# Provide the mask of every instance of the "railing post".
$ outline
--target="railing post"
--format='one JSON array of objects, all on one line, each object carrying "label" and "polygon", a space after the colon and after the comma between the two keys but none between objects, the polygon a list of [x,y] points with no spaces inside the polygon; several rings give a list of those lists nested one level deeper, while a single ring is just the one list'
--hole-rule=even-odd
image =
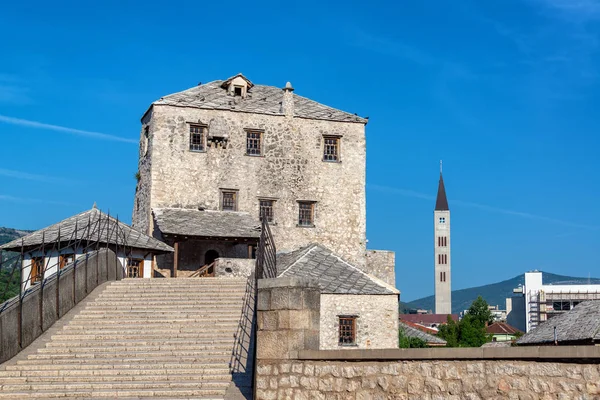
[{"label": "railing post", "polygon": [[61,256],[60,252],[61,248],[60,244],[61,242],[61,227],[59,223],[58,234],[58,260],[56,276],[56,310],[57,320],[60,319],[60,301],[59,303],[60,298],[59,294],[60,286],[60,275],[62,263],[61,262]]},{"label": "railing post", "polygon": [[78,221],[76,220],[74,235],[75,243],[74,247],[75,259],[73,267],[73,280],[72,278],[73,286],[73,296],[72,294],[73,302],[73,307],[76,303],[76,276],[77,256],[78,230]]},{"label": "railing post", "polygon": [[39,311],[39,315],[40,329],[43,333],[43,309],[44,287],[45,271],[46,267],[45,246],[45,231],[43,231],[42,240],[42,246],[41,250],[42,256],[42,267],[40,287]]},{"label": "railing post", "polygon": [[19,315],[18,322],[18,338],[19,348],[22,349],[22,320],[23,298],[24,293],[23,288],[23,284],[24,270],[23,266],[24,262],[24,240],[22,237],[21,249],[19,258],[21,266],[20,267],[20,274],[19,278],[20,282],[19,287],[19,298],[18,317]]}]

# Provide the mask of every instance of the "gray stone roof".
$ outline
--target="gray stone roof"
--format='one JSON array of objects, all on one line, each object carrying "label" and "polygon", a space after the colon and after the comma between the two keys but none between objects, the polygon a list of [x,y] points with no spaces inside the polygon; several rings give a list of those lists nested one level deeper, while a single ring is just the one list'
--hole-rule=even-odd
[{"label": "gray stone roof", "polygon": [[[282,107],[283,93],[282,89],[277,87],[261,85],[249,85],[246,98],[234,97],[228,94],[226,89],[221,86],[225,81],[217,80],[188,89],[180,92],[165,96],[154,102],[155,105],[168,105],[172,106],[222,110],[273,115],[283,115]],[[359,116],[326,106],[310,99],[294,94],[294,117],[345,122],[353,122],[366,124],[368,120]]]},{"label": "gray stone roof", "polygon": [[559,343],[564,342],[567,344],[575,342],[586,342],[590,344],[600,341],[600,301],[587,301],[579,304],[571,310],[562,314],[556,316],[542,323],[535,329],[522,336],[516,343],[520,345],[549,344],[554,342],[554,329],[556,326],[557,338]]},{"label": "gray stone roof", "polygon": [[153,210],[154,217],[159,230],[164,234],[204,237],[225,238],[253,238],[258,239],[260,236],[260,224],[257,218],[253,218],[249,213],[228,211],[201,211],[194,209],[172,208],[158,208]]},{"label": "gray stone roof", "polygon": [[290,253],[277,255],[278,277],[291,277],[295,276],[313,278],[318,281],[322,294],[355,294],[359,295],[370,294],[374,295],[399,294],[398,290],[378,279],[367,274],[338,256],[330,250],[319,244],[313,244]]},{"label": "gray stone roof", "polygon": [[172,252],[173,248],[158,240],[142,233],[122,222],[118,222],[118,231],[116,228],[117,220],[95,208],[68,218],[60,222],[0,246],[0,249],[18,251],[23,246],[26,250],[46,244],[82,240],[96,242],[124,245],[132,248],[152,250],[158,253]]},{"label": "gray stone roof", "polygon": [[399,326],[403,331],[406,336],[412,338],[417,338],[422,340],[429,344],[436,345],[445,345],[448,343],[443,339],[434,335],[429,334],[418,329],[410,326],[406,324],[399,320]]}]

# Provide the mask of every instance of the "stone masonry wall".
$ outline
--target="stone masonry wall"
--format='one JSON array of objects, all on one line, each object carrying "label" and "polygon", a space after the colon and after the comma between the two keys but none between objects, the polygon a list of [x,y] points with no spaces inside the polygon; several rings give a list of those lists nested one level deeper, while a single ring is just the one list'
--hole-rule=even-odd
[{"label": "stone masonry wall", "polygon": [[[144,223],[146,217],[140,215],[150,208],[171,207],[185,207],[196,208],[201,205],[213,210],[220,210],[220,189],[233,189],[238,191],[238,210],[248,212],[258,217],[260,198],[274,199],[274,223],[272,229],[279,250],[293,250],[313,242],[319,242],[361,268],[365,268],[366,232],[365,168],[366,162],[365,127],[362,123],[337,122],[218,110],[208,110],[160,105],[153,105],[151,123],[151,149],[146,157],[151,159],[149,172],[140,162],[141,179],[136,198],[150,203],[147,209],[140,205],[139,211],[134,207],[134,226],[150,230]],[[210,126],[217,125],[229,134],[226,148],[211,146],[203,152],[190,152],[189,147],[189,123],[202,123]],[[323,135],[341,135],[340,162],[323,162]],[[263,130],[263,156],[246,156],[246,128]],[[298,200],[315,201],[315,227],[298,227]]]},{"label": "stone masonry wall", "polygon": [[136,190],[134,198],[132,221],[132,226],[139,231],[152,235],[150,223],[151,219],[150,201],[151,189],[152,146],[153,129],[152,120],[152,112],[150,112],[142,119],[142,127],[140,133],[139,155],[138,168],[139,179],[136,184]]},{"label": "stone masonry wall", "polygon": [[320,349],[339,349],[338,336],[340,315],[356,315],[356,344],[351,347],[362,349],[398,348],[398,295],[349,295],[321,294],[320,337]]},{"label": "stone masonry wall", "polygon": [[258,280],[257,317],[257,359],[282,359],[297,358],[299,351],[308,349],[319,350],[319,325],[320,291],[318,284],[311,280],[303,278],[278,278],[276,279],[262,279]]},{"label": "stone masonry wall", "polygon": [[410,400],[509,399],[548,400],[553,399],[568,400],[600,399],[600,372],[598,364],[579,364],[575,363],[492,360],[478,361],[402,361],[361,362],[284,360],[280,362],[272,362],[261,360],[258,365],[256,378],[257,400],[280,399],[300,400],[309,399],[354,399],[358,400],[387,399]]},{"label": "stone masonry wall", "polygon": [[382,250],[367,250],[366,256],[367,272],[382,280],[391,286],[396,287],[395,282],[395,252]]}]

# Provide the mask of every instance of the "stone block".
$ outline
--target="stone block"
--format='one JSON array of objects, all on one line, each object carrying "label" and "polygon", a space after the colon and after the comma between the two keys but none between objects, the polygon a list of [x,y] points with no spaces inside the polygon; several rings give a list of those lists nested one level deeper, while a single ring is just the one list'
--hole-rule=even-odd
[{"label": "stone block", "polygon": [[279,330],[284,330],[295,329],[294,325],[290,320],[290,311],[288,310],[281,310],[277,311],[277,326]]},{"label": "stone block", "polygon": [[260,330],[273,331],[277,330],[278,326],[277,322],[278,318],[278,311],[263,311],[258,313],[257,324],[258,322],[258,329]]},{"label": "stone block", "polygon": [[320,308],[320,299],[321,295],[319,290],[305,290],[303,296],[303,308],[314,310],[319,310]]},{"label": "stone block", "polygon": [[289,350],[289,342],[290,340],[288,332],[276,331],[257,331],[257,359],[285,359],[289,358],[288,352]]},{"label": "stone block", "polygon": [[295,351],[304,350],[304,331],[287,331],[288,335],[288,350],[291,351]]},{"label": "stone block", "polygon": [[288,328],[295,330],[302,329],[312,329],[311,325],[312,323],[311,318],[313,313],[309,310],[290,310],[288,312],[289,324],[292,325]]},{"label": "stone block", "polygon": [[271,310],[290,310],[290,294],[288,288],[273,288],[271,291]]},{"label": "stone block", "polygon": [[288,309],[293,309],[298,310],[303,309],[303,303],[304,291],[306,290],[299,288],[289,288],[289,300]]},{"label": "stone block", "polygon": [[271,310],[271,301],[270,303],[271,295],[271,290],[262,289],[258,291],[257,302],[257,310],[260,311],[267,311]]}]

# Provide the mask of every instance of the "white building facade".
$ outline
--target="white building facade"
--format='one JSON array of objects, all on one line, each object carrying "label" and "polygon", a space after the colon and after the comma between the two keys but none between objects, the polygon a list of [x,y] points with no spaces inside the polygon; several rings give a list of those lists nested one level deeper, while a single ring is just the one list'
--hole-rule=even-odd
[{"label": "white building facade", "polygon": [[527,332],[533,330],[541,323],[570,310],[581,302],[589,300],[600,300],[600,284],[586,284],[582,285],[568,284],[544,285],[541,271],[525,272],[525,282],[524,286],[514,289],[514,296],[506,299],[507,313],[507,323]]},{"label": "white building facade", "polygon": [[451,289],[451,257],[450,212],[446,195],[444,183],[441,171],[440,172],[439,184],[434,215],[434,265],[435,299],[435,314],[452,314]]}]

